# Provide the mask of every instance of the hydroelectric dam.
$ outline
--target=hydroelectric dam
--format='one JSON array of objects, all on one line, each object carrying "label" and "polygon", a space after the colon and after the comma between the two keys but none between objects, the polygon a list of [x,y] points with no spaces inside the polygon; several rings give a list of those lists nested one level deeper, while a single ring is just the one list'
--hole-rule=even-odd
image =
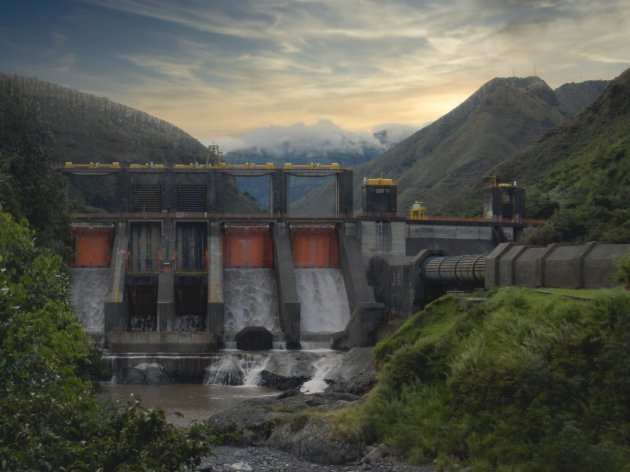
[{"label": "hydroelectric dam", "polygon": [[[70,263],[72,304],[90,334],[102,345],[115,373],[125,366],[157,362],[181,382],[200,382],[216,362],[219,350],[264,351],[272,349],[349,348],[374,344],[378,328],[390,318],[405,319],[448,289],[502,285],[559,286],[586,287],[601,284],[599,275],[611,271],[616,257],[629,248],[591,243],[583,246],[534,248],[518,245],[519,234],[532,223],[523,219],[523,199],[513,187],[493,187],[487,191],[484,217],[471,219],[397,215],[396,188],[390,179],[367,179],[363,186],[363,212],[353,214],[353,172],[336,164],[324,165],[165,165],[67,164],[60,168],[73,191],[83,193],[85,203],[99,211],[72,215],[74,246]],[[333,214],[315,217],[290,214],[288,179],[292,177],[332,177],[335,183]],[[225,189],[241,175],[269,180],[269,212],[256,214],[226,213]]]}]

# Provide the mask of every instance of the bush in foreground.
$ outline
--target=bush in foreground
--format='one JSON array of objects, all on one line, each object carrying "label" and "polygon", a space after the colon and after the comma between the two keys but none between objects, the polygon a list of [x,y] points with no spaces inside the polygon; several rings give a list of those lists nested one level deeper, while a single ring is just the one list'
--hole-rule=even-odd
[{"label": "bush in foreground", "polygon": [[453,297],[443,297],[409,320],[391,337],[377,345],[375,354],[381,367],[378,384],[358,411],[352,413],[371,439],[386,442],[398,453],[416,462],[426,462],[437,458],[442,468],[457,463],[472,465],[473,470],[564,471],[607,471],[630,470],[630,303],[630,294],[620,291],[607,291],[589,302],[546,296],[525,289],[509,288],[498,291],[482,303],[465,306]]},{"label": "bush in foreground", "polygon": [[35,246],[32,233],[0,210],[0,470],[77,471],[166,471],[191,469],[207,449],[204,429],[197,425],[184,433],[167,423],[161,410],[145,410],[136,402],[123,409],[108,409],[98,402],[94,393],[96,385],[93,379],[96,370],[94,348],[70,308],[67,297],[68,283],[60,257],[50,255]]}]

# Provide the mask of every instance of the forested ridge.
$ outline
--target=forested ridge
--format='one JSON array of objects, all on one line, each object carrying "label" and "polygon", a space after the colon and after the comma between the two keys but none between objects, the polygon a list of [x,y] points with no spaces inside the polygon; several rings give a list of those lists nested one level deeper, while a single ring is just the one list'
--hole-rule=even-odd
[{"label": "forested ridge", "polygon": [[208,156],[206,148],[197,140],[172,124],[141,111],[112,101],[108,99],[33,78],[0,73],[0,110],[16,101],[24,102],[32,110],[28,118],[37,115],[36,125],[50,135],[49,150],[51,160],[56,166],[66,161],[81,162],[102,162],[141,163],[147,162],[172,163],[204,162]]}]

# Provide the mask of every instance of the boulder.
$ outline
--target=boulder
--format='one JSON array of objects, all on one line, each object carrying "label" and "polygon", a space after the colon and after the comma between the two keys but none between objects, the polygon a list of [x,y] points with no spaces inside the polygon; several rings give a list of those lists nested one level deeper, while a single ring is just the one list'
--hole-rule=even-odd
[{"label": "boulder", "polygon": [[302,384],[310,379],[310,377],[298,376],[285,376],[276,374],[267,370],[264,370],[259,373],[257,385],[283,391],[298,389]]},{"label": "boulder", "polygon": [[369,347],[355,347],[346,353],[336,368],[327,375],[326,381],[329,385],[326,391],[333,392],[345,392],[360,396],[370,390],[375,383],[375,366],[373,358],[373,348]]},{"label": "boulder", "polygon": [[275,428],[267,441],[267,445],[281,449],[308,461],[321,464],[343,464],[355,461],[361,458],[365,445],[362,437],[335,439],[331,432],[333,426],[325,419],[318,417],[299,415],[279,425]]}]

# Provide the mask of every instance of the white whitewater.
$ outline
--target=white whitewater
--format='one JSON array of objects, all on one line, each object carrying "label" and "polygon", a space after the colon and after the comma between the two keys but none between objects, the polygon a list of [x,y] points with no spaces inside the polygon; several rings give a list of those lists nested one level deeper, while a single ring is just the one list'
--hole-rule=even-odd
[{"label": "white whitewater", "polygon": [[257,385],[258,375],[265,367],[270,358],[269,354],[254,354],[238,351],[233,352],[227,352],[222,355],[217,357],[206,369],[204,380],[204,384],[229,385]]},{"label": "white whitewater", "polygon": [[104,327],[104,306],[109,289],[109,278],[110,272],[108,268],[69,268],[71,283],[71,287],[70,300],[74,311],[81,321],[88,332],[95,333],[103,333]]},{"label": "white whitewater", "polygon": [[344,330],[350,318],[350,310],[344,280],[340,269],[334,268],[301,268],[295,270],[298,298],[301,304],[301,331],[307,333],[330,333]]},{"label": "white whitewater", "polygon": [[321,357],[313,363],[313,371],[312,378],[306,382],[301,386],[300,391],[308,394],[324,392],[329,384],[326,381],[330,374],[336,370],[343,356],[342,352],[330,350],[332,351],[325,351],[320,353]]},{"label": "white whitewater", "polygon": [[227,336],[233,336],[246,326],[261,326],[273,333],[280,331],[276,282],[272,269],[258,268],[241,269],[231,268],[224,270],[225,331]]},{"label": "white whitewater", "polygon": [[[296,351],[276,350],[265,353],[250,353],[233,350],[225,350],[207,367],[204,384],[256,385],[261,371],[266,370],[283,377],[303,377],[310,378],[300,389],[306,393],[324,392],[328,384],[326,380],[339,364],[344,354],[330,349],[332,333],[344,330],[350,318],[350,310],[345,285],[341,271],[335,268],[307,268],[295,270],[298,297],[301,304],[302,344],[303,350]],[[276,281],[272,269],[224,269],[224,287],[226,346],[234,346],[234,334],[247,326],[263,326],[273,333],[280,332]]]}]

